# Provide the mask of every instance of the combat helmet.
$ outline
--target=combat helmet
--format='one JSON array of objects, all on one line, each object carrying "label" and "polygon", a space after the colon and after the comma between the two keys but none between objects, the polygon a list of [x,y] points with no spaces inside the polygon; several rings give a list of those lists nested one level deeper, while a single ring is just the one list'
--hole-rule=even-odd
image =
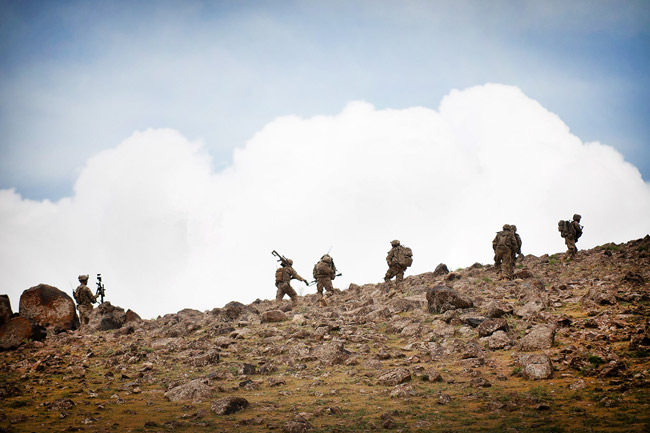
[{"label": "combat helmet", "polygon": [[89,278],[89,275],[79,275],[78,278],[79,281],[82,282],[87,282]]},{"label": "combat helmet", "polygon": [[573,220],[577,222],[580,222],[581,218],[581,215],[577,214],[574,214],[573,216]]},{"label": "combat helmet", "polygon": [[400,241],[398,240],[393,240],[392,239],[391,244],[393,247],[398,246],[400,245]]},{"label": "combat helmet", "polygon": [[293,260],[291,259],[287,259],[286,262],[287,265],[292,266],[293,264]]},{"label": "combat helmet", "polygon": [[502,228],[504,230],[510,230],[511,226],[508,224],[504,224]]}]

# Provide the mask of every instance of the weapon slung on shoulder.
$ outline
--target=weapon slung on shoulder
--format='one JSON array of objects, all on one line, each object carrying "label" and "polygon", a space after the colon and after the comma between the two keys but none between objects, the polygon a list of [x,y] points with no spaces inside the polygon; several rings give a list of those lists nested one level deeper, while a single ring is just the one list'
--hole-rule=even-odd
[{"label": "weapon slung on shoulder", "polygon": [[97,285],[96,296],[100,296],[100,303],[104,303],[105,289],[103,282],[102,284],[101,274],[97,274]]},{"label": "weapon slung on shoulder", "polygon": [[287,265],[289,264],[287,258],[280,254],[275,250],[273,250],[271,254],[275,256],[279,259],[277,261]]}]

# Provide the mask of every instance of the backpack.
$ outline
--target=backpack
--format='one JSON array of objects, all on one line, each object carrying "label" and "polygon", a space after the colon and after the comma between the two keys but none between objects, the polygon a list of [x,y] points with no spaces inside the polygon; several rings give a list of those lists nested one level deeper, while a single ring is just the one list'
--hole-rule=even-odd
[{"label": "backpack", "polygon": [[510,248],[514,246],[515,249],[517,249],[517,242],[514,238],[514,234],[510,231],[506,230],[503,230],[497,233],[496,242],[496,247],[501,247]]},{"label": "backpack", "polygon": [[322,260],[315,265],[314,270],[314,278],[317,278],[318,275],[325,276],[329,276],[332,272],[331,273],[331,268],[329,264]]},{"label": "backpack", "polygon": [[77,304],[81,304],[80,290],[78,286],[73,292],[73,297]]},{"label": "backpack", "polygon": [[275,273],[275,280],[276,284],[284,281],[283,276],[284,278],[284,269],[285,268],[281,267],[277,269]]},{"label": "backpack", "polygon": [[397,262],[400,266],[407,267],[411,267],[413,260],[412,256],[413,254],[411,248],[402,246],[400,246],[396,254]]},{"label": "backpack", "polygon": [[565,238],[569,237],[574,238],[576,237],[576,233],[572,223],[568,221],[564,220],[560,220],[558,223],[558,231],[560,231],[562,237]]}]

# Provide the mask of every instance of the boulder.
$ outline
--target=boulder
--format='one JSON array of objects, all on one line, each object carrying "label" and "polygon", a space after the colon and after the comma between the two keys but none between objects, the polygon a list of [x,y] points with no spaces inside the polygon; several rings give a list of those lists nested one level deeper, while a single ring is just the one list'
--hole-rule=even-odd
[{"label": "boulder", "polygon": [[450,272],[448,268],[445,263],[440,263],[435,269],[433,273],[433,277],[436,277],[448,274]]},{"label": "boulder", "polygon": [[282,426],[282,433],[303,433],[308,432],[313,430],[313,426],[306,420],[300,421],[293,420],[285,422]]},{"label": "boulder", "polygon": [[617,301],[615,296],[613,292],[607,289],[601,288],[592,288],[585,294],[581,300],[584,307],[590,308],[594,306],[611,305],[616,305]]},{"label": "boulder", "polygon": [[509,304],[496,301],[493,301],[488,304],[486,316],[489,318],[499,318],[503,316],[508,314],[512,314],[514,308]]},{"label": "boulder", "polygon": [[409,371],[405,368],[397,368],[385,372],[378,377],[377,383],[382,385],[391,386],[395,386],[407,382],[411,380],[411,375]]},{"label": "boulder", "polygon": [[221,314],[225,319],[230,321],[238,319],[247,308],[244,304],[239,302],[233,301],[225,305],[221,310]]},{"label": "boulder", "polygon": [[478,327],[478,333],[480,337],[486,337],[491,335],[495,332],[499,330],[506,331],[508,330],[508,325],[506,320],[501,318],[495,319],[488,319],[482,322]]},{"label": "boulder", "polygon": [[30,319],[35,323],[45,328],[51,328],[56,332],[77,329],[79,326],[79,321],[72,298],[62,291],[55,287],[44,284],[41,284],[24,291],[20,297],[19,310],[21,316]]},{"label": "boulder", "polygon": [[488,348],[492,350],[508,349],[514,345],[514,341],[509,337],[507,333],[501,330],[498,330],[491,335],[480,340],[487,342]]},{"label": "boulder", "polygon": [[553,376],[553,367],[550,359],[545,353],[539,353],[520,356],[517,362],[522,369],[522,375],[525,379],[534,380],[547,379]]},{"label": "boulder", "polygon": [[10,302],[8,295],[0,295],[0,327],[6,323],[10,320],[13,315]]},{"label": "boulder", "polygon": [[537,325],[532,328],[530,332],[519,341],[519,348],[523,351],[531,351],[551,348],[553,344],[556,331],[555,327],[544,325]]},{"label": "boulder", "polygon": [[204,401],[212,397],[213,389],[208,385],[208,381],[204,379],[196,379],[186,383],[172,388],[165,393],[165,397],[172,401],[181,401],[185,400],[190,401]]},{"label": "boulder", "polygon": [[122,307],[112,306],[110,302],[104,302],[92,310],[92,311],[89,315],[89,321],[88,325],[90,329],[95,330],[103,331],[117,329],[121,328],[126,322],[127,316]]},{"label": "boulder", "polygon": [[262,313],[261,318],[261,323],[271,323],[282,322],[288,320],[288,316],[283,312],[279,310],[269,310],[271,311],[266,311]]},{"label": "boulder", "polygon": [[211,406],[211,410],[216,413],[214,414],[221,415],[226,415],[238,412],[244,409],[249,406],[249,402],[245,398],[230,396],[215,401]]},{"label": "boulder", "polygon": [[138,322],[142,320],[140,316],[135,312],[130,309],[128,309],[125,314],[125,322],[128,323],[134,322]]},{"label": "boulder", "polygon": [[437,286],[426,290],[426,297],[428,304],[428,310],[432,313],[443,313],[449,310],[471,308],[473,305],[472,301],[464,297],[454,290],[445,286]]},{"label": "boulder", "polygon": [[333,343],[324,344],[324,345],[314,347],[311,352],[311,354],[320,360],[323,364],[330,365],[336,365],[344,363],[348,358],[350,356],[350,352],[343,348],[343,344],[331,342]]},{"label": "boulder", "polygon": [[41,340],[45,338],[46,334],[45,329],[31,320],[20,316],[17,316],[12,318],[0,328],[0,349],[6,350],[10,349],[14,349],[20,346],[24,341],[29,339],[34,340]]}]

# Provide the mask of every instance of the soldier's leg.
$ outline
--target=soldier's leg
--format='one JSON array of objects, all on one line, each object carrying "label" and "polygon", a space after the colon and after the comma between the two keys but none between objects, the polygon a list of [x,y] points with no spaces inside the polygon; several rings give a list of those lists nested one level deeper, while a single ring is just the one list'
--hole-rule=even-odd
[{"label": "soldier's leg", "polygon": [[276,301],[280,302],[282,299],[285,293],[284,289],[282,284],[281,284],[277,286],[276,299]]},{"label": "soldier's leg", "polygon": [[319,295],[323,295],[323,286],[324,288],[323,279],[321,278],[317,278],[317,292]]},{"label": "soldier's leg", "polygon": [[384,281],[387,282],[396,275],[396,271],[394,267],[392,266],[390,266],[387,271],[384,278]]},{"label": "soldier's leg", "polygon": [[292,302],[292,306],[296,306],[298,303],[298,296],[295,290],[289,285],[286,286],[288,286],[286,290],[287,295],[289,296]]},{"label": "soldier's leg", "polygon": [[326,291],[330,293],[332,293],[334,292],[333,288],[332,281],[331,279],[326,277],[326,278],[323,279],[323,286]]},{"label": "soldier's leg", "polygon": [[514,263],[512,259],[513,255],[508,251],[503,257],[502,267],[503,269],[503,274],[506,279],[513,279],[514,273]]},{"label": "soldier's leg", "polygon": [[495,263],[495,267],[498,279],[499,277],[500,279],[502,272],[502,252],[500,249],[496,249],[494,259]]}]

